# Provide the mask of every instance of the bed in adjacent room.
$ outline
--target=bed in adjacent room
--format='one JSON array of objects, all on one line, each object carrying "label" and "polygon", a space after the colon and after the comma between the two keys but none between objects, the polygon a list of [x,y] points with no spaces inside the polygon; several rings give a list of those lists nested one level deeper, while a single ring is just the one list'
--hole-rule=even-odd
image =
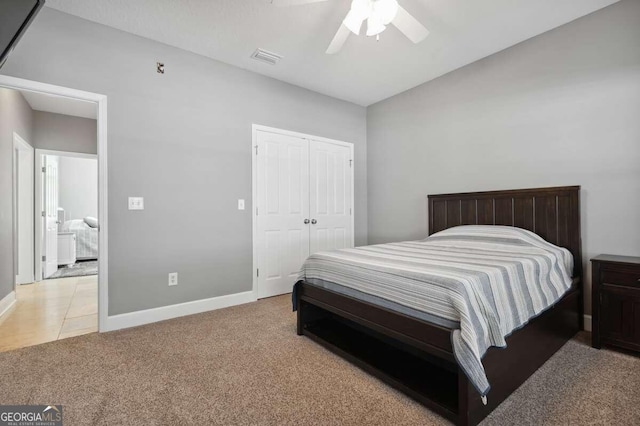
[{"label": "bed in adjacent room", "polygon": [[298,333],[308,336],[459,424],[477,424],[581,328],[581,273],[579,199],[579,186],[429,196],[429,239],[363,247],[313,254],[305,263],[294,292],[294,304],[298,311]]},{"label": "bed in adjacent room", "polygon": [[66,221],[62,224],[61,229],[62,232],[73,232],[76,236],[76,256],[77,260],[93,260],[98,259],[98,227],[97,220],[90,217],[82,219],[75,219]]}]

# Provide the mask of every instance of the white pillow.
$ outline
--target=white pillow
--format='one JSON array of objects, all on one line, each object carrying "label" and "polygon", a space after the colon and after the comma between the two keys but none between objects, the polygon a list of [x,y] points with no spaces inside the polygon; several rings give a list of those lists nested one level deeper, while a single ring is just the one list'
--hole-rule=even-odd
[{"label": "white pillow", "polygon": [[90,227],[93,228],[97,228],[98,226],[98,221],[96,218],[92,217],[86,217],[82,220]]}]

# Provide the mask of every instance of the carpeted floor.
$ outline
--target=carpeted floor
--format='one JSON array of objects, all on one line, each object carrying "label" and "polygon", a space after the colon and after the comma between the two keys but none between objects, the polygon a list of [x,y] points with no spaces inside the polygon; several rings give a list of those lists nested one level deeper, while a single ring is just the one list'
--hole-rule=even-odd
[{"label": "carpeted floor", "polygon": [[[357,425],[442,425],[448,422],[304,337],[296,336],[289,295],[245,305],[111,333],[82,336],[0,354],[0,404],[62,404],[66,424],[126,424],[130,425],[173,424],[276,425],[288,424]],[[640,358],[588,347],[584,333],[563,348],[483,423],[490,425],[559,425],[604,424],[628,425],[640,423]]]},{"label": "carpeted floor", "polygon": [[96,275],[98,274],[98,260],[84,260],[82,261],[78,261],[74,264],[70,266],[59,267],[57,271],[48,278],[46,279],[52,279]]}]

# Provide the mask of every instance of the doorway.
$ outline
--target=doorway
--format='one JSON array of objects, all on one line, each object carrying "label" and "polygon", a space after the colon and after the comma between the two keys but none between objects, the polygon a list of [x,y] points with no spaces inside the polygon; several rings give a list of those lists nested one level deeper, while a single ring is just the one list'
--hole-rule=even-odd
[{"label": "doorway", "polygon": [[321,251],[354,247],[354,183],[353,144],[279,129],[253,125],[253,167],[254,269],[254,291],[259,299],[291,292],[302,264],[309,255]]},{"label": "doorway", "polygon": [[[50,111],[55,115],[67,115],[82,117],[83,111],[91,109],[94,116],[93,124],[94,154],[82,153],[54,152],[41,145],[42,137],[37,143],[26,138],[29,148],[15,149],[13,168],[14,183],[13,206],[14,239],[13,244],[14,268],[13,291],[0,295],[0,350],[7,350],[80,334],[86,330],[86,321],[80,324],[79,317],[87,313],[86,304],[76,303],[77,299],[86,299],[92,294],[94,309],[92,331],[100,331],[106,329],[108,313],[107,286],[108,243],[107,238],[107,145],[106,96],[67,88],[0,75],[0,91],[18,91],[34,111],[44,112],[58,101],[70,108],[81,106],[72,113]],[[41,281],[44,260],[37,246],[42,245],[37,230],[46,200],[37,196],[36,187],[45,187],[39,179],[47,177],[42,168],[51,170],[55,177],[56,159],[79,157],[90,158],[94,164],[96,186],[95,231],[95,242],[100,254],[96,262],[97,275],[72,278],[58,277],[53,280]],[[57,237],[65,232],[58,207],[53,204],[48,208]],[[38,323],[46,325],[37,333],[30,333],[32,338],[22,339],[16,337],[30,323]],[[52,238],[51,251],[56,253],[48,266],[52,269],[59,267],[61,244]],[[59,330],[56,334],[51,318],[59,316],[62,312],[71,325],[65,330]],[[42,308],[37,299],[42,294],[53,297],[51,307]],[[69,265],[75,252],[69,247],[62,257],[64,268],[67,261]],[[31,183],[23,183],[24,179],[18,179],[31,166]],[[34,317],[30,318],[25,312],[27,305],[33,306]],[[32,200],[31,208],[20,203],[22,198]],[[22,194],[27,188],[32,191],[30,197]],[[33,243],[32,248],[21,242],[22,240]],[[49,192],[51,200],[57,194]],[[10,330],[11,323],[16,327]]]},{"label": "doorway", "polygon": [[35,149],[35,211],[41,213],[35,223],[35,251],[36,255],[35,274],[37,280],[97,275],[99,254],[98,188],[97,155],[73,152]]}]

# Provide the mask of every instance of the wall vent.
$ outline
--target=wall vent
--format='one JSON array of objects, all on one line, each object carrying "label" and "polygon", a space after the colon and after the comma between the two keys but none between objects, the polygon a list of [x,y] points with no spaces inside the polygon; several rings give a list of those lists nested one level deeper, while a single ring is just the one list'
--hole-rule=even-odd
[{"label": "wall vent", "polygon": [[252,53],[251,58],[273,65],[275,65],[282,57],[281,55],[259,48]]}]

